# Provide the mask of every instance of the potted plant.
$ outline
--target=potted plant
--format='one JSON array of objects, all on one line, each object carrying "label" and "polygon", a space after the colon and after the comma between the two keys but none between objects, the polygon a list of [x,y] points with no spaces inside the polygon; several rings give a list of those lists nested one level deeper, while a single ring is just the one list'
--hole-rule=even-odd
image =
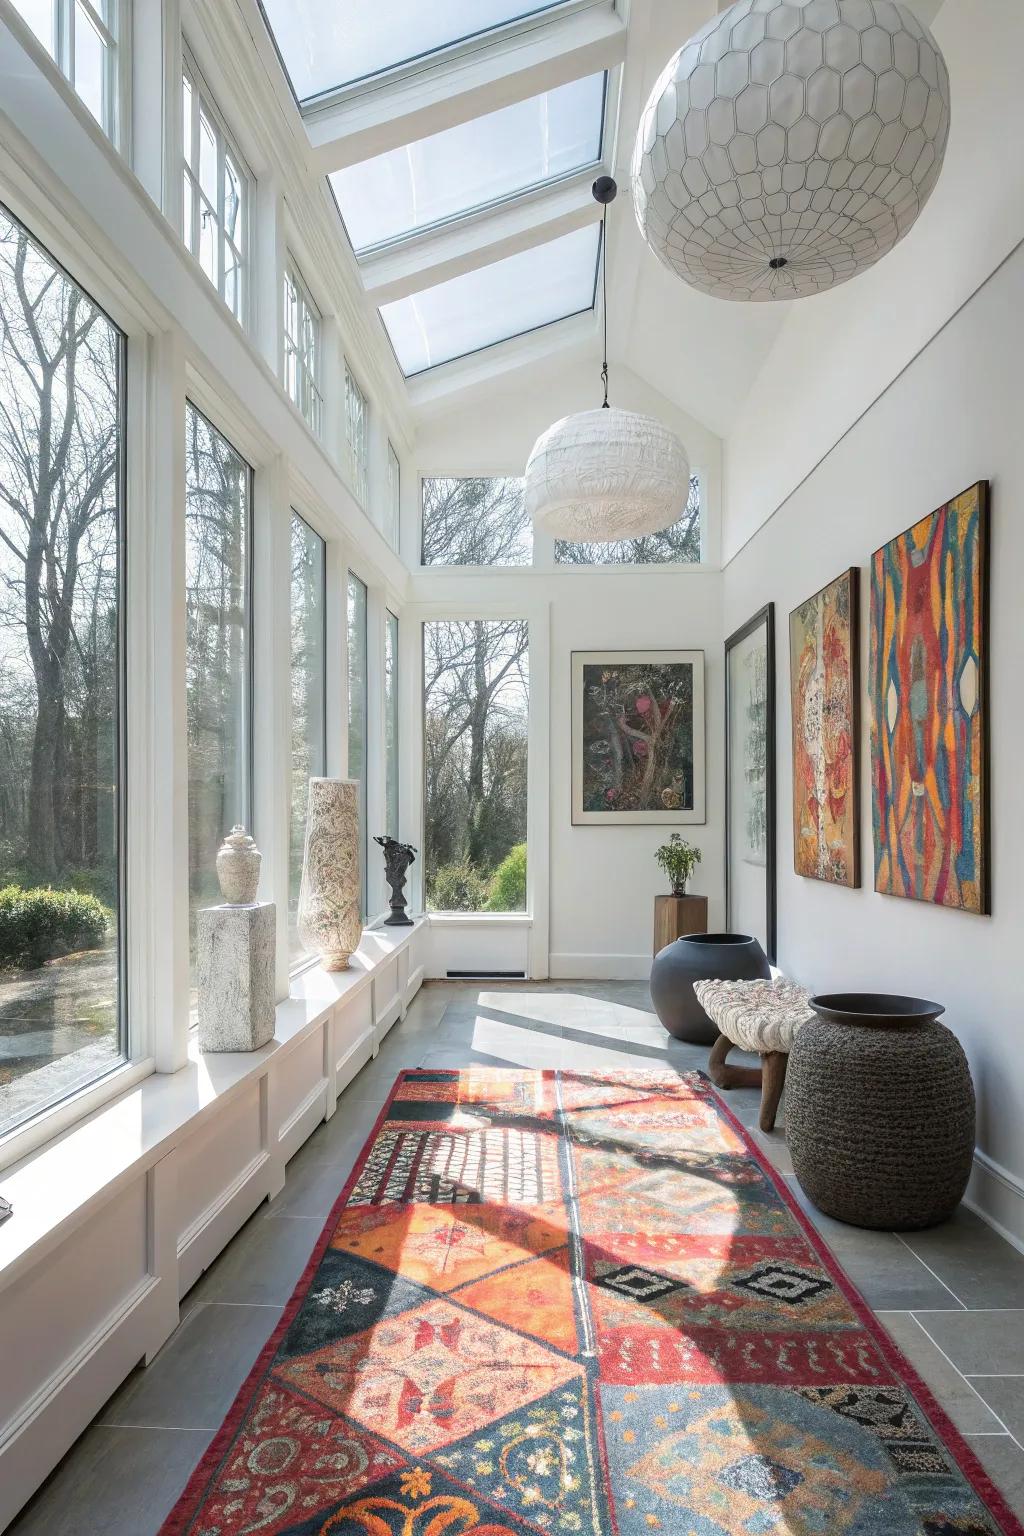
[{"label": "potted plant", "polygon": [[695,868],[701,861],[702,855],[699,849],[685,841],[679,833],[673,832],[669,841],[658,848],[655,854],[656,861],[669,877],[673,896],[680,897],[685,896],[687,883]]}]

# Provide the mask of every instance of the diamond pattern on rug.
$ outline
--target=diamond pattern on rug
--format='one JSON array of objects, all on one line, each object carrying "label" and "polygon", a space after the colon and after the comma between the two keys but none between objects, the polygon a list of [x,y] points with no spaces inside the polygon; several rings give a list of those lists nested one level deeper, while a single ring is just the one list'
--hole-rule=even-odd
[{"label": "diamond pattern on rug", "polygon": [[492,1424],[495,1419],[580,1375],[580,1367],[544,1347],[439,1299],[378,1323],[374,1329],[335,1342],[316,1352],[278,1365],[279,1376],[311,1398],[373,1430],[408,1453],[416,1456]]},{"label": "diamond pattern on rug", "polygon": [[769,1169],[700,1074],[610,1069],[593,1073],[472,1068],[404,1074],[284,1321],[162,1536],[679,1536],[1024,1536],[1024,1530],[976,1475],[954,1431],[934,1428],[933,1407]]}]

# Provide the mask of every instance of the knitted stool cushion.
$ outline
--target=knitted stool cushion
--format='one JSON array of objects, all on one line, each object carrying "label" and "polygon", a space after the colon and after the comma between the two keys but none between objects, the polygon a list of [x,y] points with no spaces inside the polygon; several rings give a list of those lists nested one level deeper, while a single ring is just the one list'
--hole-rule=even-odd
[{"label": "knitted stool cushion", "polygon": [[694,982],[694,992],[700,1004],[721,1034],[741,1049],[760,1054],[768,1052],[789,1052],[797,1032],[813,1015],[808,1005],[810,992],[782,976],[767,979],[730,981],[706,980]]}]

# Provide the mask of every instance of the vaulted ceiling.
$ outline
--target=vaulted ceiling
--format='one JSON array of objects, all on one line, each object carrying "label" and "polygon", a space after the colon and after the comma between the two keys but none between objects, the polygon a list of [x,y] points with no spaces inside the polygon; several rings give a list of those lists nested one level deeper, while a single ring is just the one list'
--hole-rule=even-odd
[{"label": "vaulted ceiling", "polygon": [[[330,180],[369,300],[377,307],[414,405],[436,403],[561,351],[595,354],[599,343],[600,210],[589,190],[597,173],[613,172],[622,192],[609,217],[609,354],[718,436],[726,436],[791,306],[726,303],[700,294],[666,271],[645,246],[633,217],[628,169],[640,114],[661,71],[677,49],[724,5],[712,0],[434,0],[346,0],[343,26],[336,0],[261,0],[262,9],[301,109],[315,165]],[[920,18],[930,23],[943,0],[911,0]]]}]

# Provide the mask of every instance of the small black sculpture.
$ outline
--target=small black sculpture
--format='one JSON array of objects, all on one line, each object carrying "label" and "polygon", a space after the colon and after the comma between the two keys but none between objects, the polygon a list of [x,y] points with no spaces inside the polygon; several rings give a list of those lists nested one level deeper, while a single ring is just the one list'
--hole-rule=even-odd
[{"label": "small black sculpture", "polygon": [[404,890],[408,868],[415,860],[417,851],[412,845],[404,844],[389,836],[378,836],[373,839],[384,851],[386,881],[391,888],[390,913],[385,925],[392,926],[409,926],[413,923],[406,910],[407,906]]}]

